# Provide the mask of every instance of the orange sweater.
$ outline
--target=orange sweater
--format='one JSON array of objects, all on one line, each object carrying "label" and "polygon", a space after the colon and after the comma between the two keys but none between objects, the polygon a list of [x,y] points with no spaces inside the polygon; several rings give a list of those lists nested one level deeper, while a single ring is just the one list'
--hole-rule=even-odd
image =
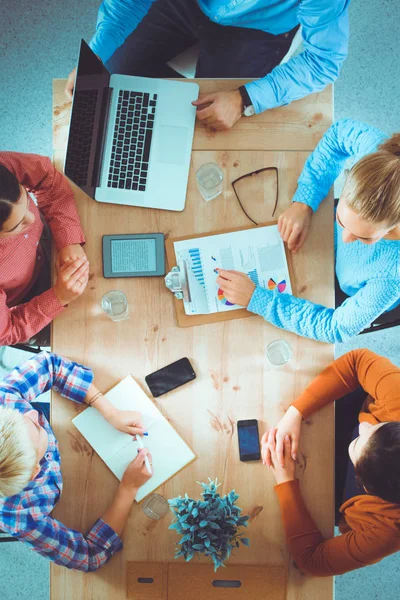
[{"label": "orange sweater", "polygon": [[[340,509],[344,516],[344,524],[340,528],[342,535],[325,540],[309,513],[301,496],[298,479],[275,486],[280,504],[283,523],[290,551],[296,564],[305,572],[318,576],[338,575],[376,562],[400,549],[400,505],[391,503],[372,495],[362,495],[356,496],[345,502]],[[377,355],[366,349],[352,351],[336,360],[315,379],[293,404],[305,418],[320,408],[348,394],[361,385],[370,397],[368,407],[363,409],[359,416],[359,421],[367,421],[373,424],[389,421],[400,421],[400,370],[387,359]]]}]

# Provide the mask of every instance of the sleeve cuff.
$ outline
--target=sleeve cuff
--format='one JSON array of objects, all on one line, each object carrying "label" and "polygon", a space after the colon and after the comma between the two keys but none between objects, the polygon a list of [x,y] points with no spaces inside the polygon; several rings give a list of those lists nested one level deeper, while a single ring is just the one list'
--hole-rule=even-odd
[{"label": "sleeve cuff", "polygon": [[287,481],[276,485],[274,488],[279,498],[280,498],[288,493],[300,493],[299,485],[299,481],[298,479],[294,479],[294,480]]},{"label": "sleeve cuff", "polygon": [[54,291],[52,287],[50,289],[44,292],[38,296],[38,303],[39,307],[43,314],[51,320],[60,314],[65,308],[65,306],[61,304]]},{"label": "sleeve cuff", "polygon": [[270,74],[263,78],[244,85],[246,88],[256,113],[260,113],[266,110],[278,107],[280,105],[277,101],[271,84],[268,80]]},{"label": "sleeve cuff", "polygon": [[247,308],[247,310],[256,314],[263,317],[265,314],[266,309],[266,305],[271,298],[272,300],[272,292],[260,286],[256,286]]},{"label": "sleeve cuff", "polygon": [[82,245],[86,242],[83,231],[80,226],[71,226],[70,230],[65,230],[60,232],[59,228],[56,233],[52,231],[53,240],[54,239],[57,251],[59,251],[64,247],[76,244]]},{"label": "sleeve cuff", "polygon": [[123,544],[121,539],[115,531],[106,523],[100,518],[93,526],[89,532],[86,537],[90,540],[95,544],[102,547],[111,555],[123,549]]},{"label": "sleeve cuff", "polygon": [[293,198],[293,202],[300,202],[307,205],[315,212],[323,198],[315,198],[315,192],[312,188],[312,186],[299,183],[296,191]]},{"label": "sleeve cuff", "polygon": [[319,409],[314,406],[315,402],[313,398],[305,390],[298,399],[294,401],[291,405],[295,407],[301,414],[304,420],[311,416],[314,411]]},{"label": "sleeve cuff", "polygon": [[70,369],[63,387],[59,389],[61,395],[77,403],[84,404],[89,388],[92,383],[94,376],[92,370],[76,363],[72,363],[72,369]]}]

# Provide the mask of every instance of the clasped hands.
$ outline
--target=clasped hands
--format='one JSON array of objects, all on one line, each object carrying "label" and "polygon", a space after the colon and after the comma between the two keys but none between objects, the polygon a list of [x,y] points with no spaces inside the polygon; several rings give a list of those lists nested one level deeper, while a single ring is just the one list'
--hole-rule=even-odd
[{"label": "clasped hands", "polygon": [[275,477],[277,485],[295,479],[295,463],[297,455],[302,419],[301,413],[291,405],[276,427],[271,429],[264,434],[261,441],[262,449],[262,462],[271,469]]},{"label": "clasped hands", "polygon": [[84,291],[87,285],[89,277],[89,263],[81,244],[71,244],[61,249],[58,253],[56,260],[56,265],[57,279],[53,289],[55,294],[62,305],[66,305],[81,295]]}]

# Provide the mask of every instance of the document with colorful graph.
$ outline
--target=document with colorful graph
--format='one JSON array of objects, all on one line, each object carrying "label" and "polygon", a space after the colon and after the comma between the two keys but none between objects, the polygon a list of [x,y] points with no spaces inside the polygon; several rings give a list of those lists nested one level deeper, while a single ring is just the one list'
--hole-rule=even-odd
[{"label": "document with colorful graph", "polygon": [[181,260],[186,263],[188,284],[190,295],[190,301],[184,301],[185,314],[190,315],[199,315],[236,310],[242,307],[230,303],[226,298],[216,282],[218,268],[240,271],[247,274],[255,284],[280,293],[292,293],[284,245],[276,225],[268,226],[174,242],[174,248],[178,264]]}]

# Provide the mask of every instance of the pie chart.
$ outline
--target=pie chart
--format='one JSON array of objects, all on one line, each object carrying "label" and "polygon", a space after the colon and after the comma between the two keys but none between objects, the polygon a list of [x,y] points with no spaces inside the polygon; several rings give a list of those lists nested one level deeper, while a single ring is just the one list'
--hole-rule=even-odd
[{"label": "pie chart", "polygon": [[225,297],[223,290],[220,288],[219,287],[217,294],[218,300],[227,306],[233,306],[234,304],[228,301]]}]

